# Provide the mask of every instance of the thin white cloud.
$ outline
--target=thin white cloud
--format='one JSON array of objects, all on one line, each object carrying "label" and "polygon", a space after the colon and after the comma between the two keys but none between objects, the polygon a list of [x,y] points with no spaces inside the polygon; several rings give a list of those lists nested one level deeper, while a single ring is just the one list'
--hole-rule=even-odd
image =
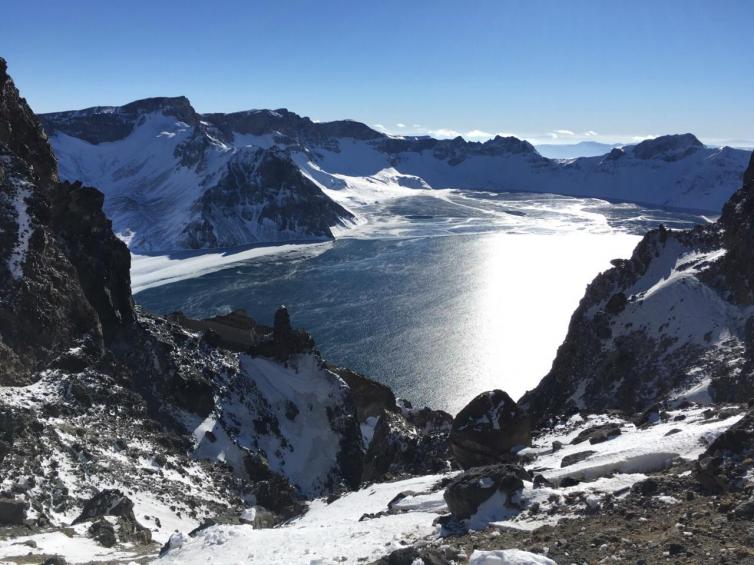
[{"label": "thin white cloud", "polygon": [[651,134],[649,135],[640,136],[636,135],[631,137],[632,140],[638,142],[650,139],[653,139],[658,136]]},{"label": "thin white cloud", "polygon": [[379,123],[376,123],[372,126],[376,129],[385,132],[387,131],[387,129],[384,125]]},{"label": "thin white cloud", "polygon": [[586,130],[583,135],[587,137],[594,137],[598,135],[598,134],[596,131],[592,130]]},{"label": "thin white cloud", "polygon": [[573,131],[565,129],[557,129],[553,132],[559,135],[574,136],[575,134]]},{"label": "thin white cloud", "polygon": [[437,138],[454,138],[462,135],[462,133],[456,130],[444,128],[439,128],[441,129],[428,130],[427,134]]},{"label": "thin white cloud", "polygon": [[481,139],[490,138],[494,137],[495,134],[483,130],[476,129],[466,132],[463,136],[464,138]]},{"label": "thin white cloud", "polygon": [[400,128],[406,128],[406,125],[403,123],[397,123],[396,126]]}]

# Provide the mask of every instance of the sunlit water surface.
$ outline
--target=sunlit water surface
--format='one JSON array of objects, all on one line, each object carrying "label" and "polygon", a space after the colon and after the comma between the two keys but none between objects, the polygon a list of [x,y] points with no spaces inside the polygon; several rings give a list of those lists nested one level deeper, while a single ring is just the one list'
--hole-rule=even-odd
[{"label": "sunlit water surface", "polygon": [[[615,258],[628,257],[644,231],[660,224],[679,229],[704,220],[697,216],[588,199],[522,194],[474,194],[443,191],[372,204],[360,211],[369,221],[334,241],[241,261],[214,272],[143,290],[135,300],[153,312],[164,313],[180,310],[193,317],[206,317],[241,307],[263,323],[270,323],[277,304],[287,304],[295,325],[309,329],[326,359],[371,376],[391,386],[398,395],[418,405],[428,405],[455,413],[478,392],[500,387],[516,398],[535,386],[548,370],[587,284]],[[191,253],[163,259],[177,266]]]}]

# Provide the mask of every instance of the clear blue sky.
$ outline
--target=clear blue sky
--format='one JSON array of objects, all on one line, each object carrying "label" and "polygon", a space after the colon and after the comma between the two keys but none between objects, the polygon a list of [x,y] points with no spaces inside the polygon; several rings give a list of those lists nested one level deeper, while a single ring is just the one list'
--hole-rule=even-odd
[{"label": "clear blue sky", "polygon": [[12,75],[34,109],[41,112],[123,103],[148,96],[187,95],[200,112],[285,107],[318,120],[352,118],[393,131],[477,134],[506,132],[536,140],[564,141],[588,138],[613,140],[691,130],[706,142],[754,140],[754,0],[642,0],[620,1],[457,0],[349,0],[201,1],[133,0],[128,2],[5,0],[0,21],[0,56],[7,58]]}]

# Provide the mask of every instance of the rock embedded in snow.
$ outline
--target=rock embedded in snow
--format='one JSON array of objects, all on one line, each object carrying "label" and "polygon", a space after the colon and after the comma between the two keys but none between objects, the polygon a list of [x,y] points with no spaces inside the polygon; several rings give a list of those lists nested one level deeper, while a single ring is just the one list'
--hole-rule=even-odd
[{"label": "rock embedded in snow", "polygon": [[480,394],[458,413],[454,419],[449,439],[455,458],[463,468],[468,468],[510,460],[514,457],[512,450],[517,447],[524,447],[530,443],[530,425],[528,417],[504,391],[496,390]]},{"label": "rock embedded in snow", "polygon": [[0,525],[19,525],[23,524],[26,518],[27,508],[28,504],[24,501],[13,498],[0,498]]},{"label": "rock embedded in snow", "polygon": [[531,477],[523,467],[513,464],[496,464],[469,469],[452,480],[445,489],[444,497],[450,512],[457,518],[464,520],[468,519],[475,515],[483,504],[496,496],[500,497],[500,505],[516,508],[515,497],[522,490],[524,485],[523,481],[530,481]]},{"label": "rock embedded in snow", "polygon": [[133,502],[119,490],[115,489],[108,489],[98,493],[86,502],[81,513],[73,522],[74,525],[79,523],[88,521],[107,516],[123,517],[135,520],[133,509]]},{"label": "rock embedded in snow", "polygon": [[494,550],[490,551],[476,550],[472,553],[469,561],[469,565],[557,565],[555,561],[545,556],[517,549],[505,549],[503,550]]}]

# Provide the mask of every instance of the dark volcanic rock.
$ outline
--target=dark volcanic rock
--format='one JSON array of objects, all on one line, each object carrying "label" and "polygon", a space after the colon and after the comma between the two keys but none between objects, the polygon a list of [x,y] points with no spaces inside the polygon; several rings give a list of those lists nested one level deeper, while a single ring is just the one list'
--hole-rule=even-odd
[{"label": "dark volcanic rock", "polygon": [[449,511],[459,519],[468,519],[476,513],[480,505],[499,491],[505,497],[505,504],[515,508],[515,503],[510,499],[523,488],[523,480],[529,481],[530,477],[526,470],[516,464],[497,464],[474,468],[466,471],[451,481],[446,488],[444,495]]},{"label": "dark volcanic rock", "polygon": [[329,366],[329,368],[347,383],[351,390],[359,422],[363,422],[372,417],[379,417],[386,411],[394,412],[398,411],[395,395],[389,387],[372,380],[349,369]]},{"label": "dark volcanic rock", "polygon": [[107,516],[121,516],[135,521],[133,510],[133,502],[119,490],[104,490],[99,493],[86,502],[80,515],[74,520],[73,524],[77,524],[83,522]]},{"label": "dark volcanic rock", "polygon": [[274,358],[283,362],[287,361],[291,356],[301,353],[312,351],[314,347],[314,341],[309,333],[300,329],[296,330],[292,327],[286,306],[280,306],[275,312],[273,329],[272,333],[259,337],[251,350],[256,355]]},{"label": "dark volcanic rock", "polygon": [[561,461],[561,468],[569,466],[586,459],[597,452],[589,449],[584,451],[578,452],[565,456]]},{"label": "dark volcanic rock", "polygon": [[38,121],[26,102],[21,96],[7,73],[7,65],[5,60],[0,57],[0,145],[6,146],[9,152],[16,155],[30,166],[32,178],[46,187],[57,181],[57,165],[55,159],[46,142],[46,138]]},{"label": "dark volcanic rock", "polygon": [[87,534],[98,543],[104,547],[110,548],[114,546],[117,541],[114,526],[104,519],[98,519],[87,529]]},{"label": "dark volcanic rock", "polygon": [[27,508],[28,504],[24,501],[11,498],[0,498],[0,526],[5,525],[19,525],[23,524],[26,517]]},{"label": "dark volcanic rock", "polygon": [[467,468],[509,460],[513,457],[512,448],[529,445],[530,439],[530,426],[528,417],[504,391],[495,390],[478,395],[455,416],[449,440],[456,459],[463,468]]},{"label": "dark volcanic rock", "polygon": [[609,423],[592,427],[579,433],[571,442],[571,444],[578,444],[588,440],[590,444],[597,444],[608,440],[621,434],[621,428],[619,424],[615,423]]},{"label": "dark volcanic rock", "polygon": [[720,493],[732,490],[741,490],[746,484],[746,477],[751,470],[754,459],[754,411],[750,410],[741,420],[729,428],[714,440],[705,452],[699,457],[694,469],[694,477],[708,492]]},{"label": "dark volcanic rock", "polygon": [[449,565],[461,562],[462,556],[458,550],[446,546],[436,547],[425,545],[419,545],[399,549],[371,563],[371,565],[414,565],[421,563],[424,565]]},{"label": "dark volcanic rock", "polygon": [[363,482],[374,482],[400,478],[408,476],[441,472],[449,469],[451,456],[448,441],[448,429],[419,429],[399,413],[385,411],[379,420],[364,458]]}]

